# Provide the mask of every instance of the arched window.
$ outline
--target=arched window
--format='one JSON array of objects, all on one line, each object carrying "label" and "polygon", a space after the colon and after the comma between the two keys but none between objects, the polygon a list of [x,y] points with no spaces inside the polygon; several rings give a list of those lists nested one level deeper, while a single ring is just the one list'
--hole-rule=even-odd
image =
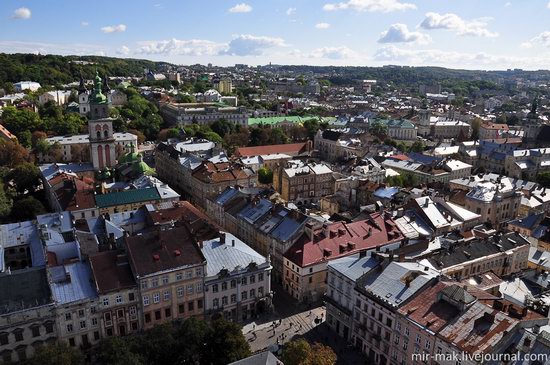
[{"label": "arched window", "polygon": [[104,130],[104,137],[107,138],[109,137],[109,131],[108,130]]},{"label": "arched window", "polygon": [[98,139],[102,138],[101,137],[101,132],[99,131],[96,132],[97,138]]}]

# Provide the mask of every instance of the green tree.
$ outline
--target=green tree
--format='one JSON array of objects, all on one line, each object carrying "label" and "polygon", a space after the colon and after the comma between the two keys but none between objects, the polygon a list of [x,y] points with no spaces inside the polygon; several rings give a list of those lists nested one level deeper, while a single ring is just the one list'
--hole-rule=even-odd
[{"label": "green tree", "polygon": [[19,193],[34,192],[41,183],[40,179],[41,175],[39,168],[33,164],[26,162],[28,163],[23,163],[17,166],[9,172],[5,178],[7,182],[8,181],[12,182],[15,186],[16,191]]},{"label": "green tree", "polygon": [[64,343],[55,343],[53,344],[43,345],[39,347],[31,358],[23,363],[27,365],[75,365],[84,364],[84,357],[80,351],[70,347]]},{"label": "green tree", "polygon": [[178,94],[176,97],[176,102],[181,103],[195,103],[196,101],[195,97],[191,95],[185,94]]},{"label": "green tree", "polygon": [[479,138],[479,134],[481,123],[481,119],[477,118],[475,118],[472,122],[472,131],[471,136],[470,138],[475,141],[477,141]]},{"label": "green tree", "polygon": [[212,321],[211,330],[207,338],[207,349],[204,362],[208,364],[223,365],[245,358],[251,355],[250,346],[243,334],[241,326],[223,318]]},{"label": "green tree", "polygon": [[116,337],[109,337],[101,341],[97,352],[99,363],[115,365],[140,365],[145,364],[144,360],[141,355],[132,351],[127,342],[126,338]]},{"label": "green tree", "polygon": [[273,183],[273,173],[270,169],[266,167],[263,167],[258,170],[258,181],[262,184],[269,184]]},{"label": "green tree", "polygon": [[62,107],[58,105],[53,101],[50,100],[39,107],[38,110],[40,117],[44,119],[48,118],[55,119],[62,119],[63,117],[63,111]]},{"label": "green tree", "polygon": [[43,204],[38,200],[32,196],[27,196],[20,199],[14,201],[11,212],[11,218],[16,221],[22,221],[26,220],[35,219],[37,215],[46,213],[46,210]]},{"label": "green tree", "polygon": [[420,153],[424,151],[424,143],[423,145],[422,141],[415,141],[412,145],[410,149],[411,149],[411,151]]},{"label": "green tree", "polygon": [[4,185],[1,181],[0,184],[0,217],[5,217],[9,215],[12,207],[12,201],[4,189]]},{"label": "green tree", "polygon": [[380,138],[380,139],[384,139],[385,136],[387,136],[387,126],[379,121],[375,121],[370,124],[369,128],[369,132],[373,135],[374,135]]},{"label": "green tree", "polygon": [[83,129],[86,123],[86,119],[76,113],[70,113],[58,119],[51,120],[49,127],[56,135],[74,135],[80,133]]},{"label": "green tree", "polygon": [[328,346],[318,343],[314,343],[311,347],[311,355],[309,361],[309,365],[332,365],[336,364],[337,356],[333,349]]},{"label": "green tree", "polygon": [[222,143],[223,141],[222,137],[220,137],[220,135],[215,132],[211,131],[210,131],[203,134],[205,139],[215,143]]},{"label": "green tree", "polygon": [[223,138],[226,134],[231,133],[235,131],[235,124],[224,119],[219,119],[211,124],[210,127],[211,129]]},{"label": "green tree", "polygon": [[293,340],[284,345],[282,355],[282,360],[285,365],[304,365],[308,364],[308,361],[311,356],[311,352],[312,350],[310,344],[306,340],[302,338],[302,339]]},{"label": "green tree", "polygon": [[42,129],[43,123],[38,114],[28,109],[23,109],[19,110],[14,107],[9,106],[9,107],[4,108],[1,116],[2,124],[12,133],[17,137],[20,143],[29,148],[31,144],[31,133],[37,130]]}]

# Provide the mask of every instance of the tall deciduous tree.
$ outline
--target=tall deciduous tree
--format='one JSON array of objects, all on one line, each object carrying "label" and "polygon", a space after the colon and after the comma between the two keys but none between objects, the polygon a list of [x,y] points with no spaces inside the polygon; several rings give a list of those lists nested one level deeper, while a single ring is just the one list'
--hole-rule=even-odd
[{"label": "tall deciduous tree", "polygon": [[53,343],[55,344],[41,346],[37,349],[32,358],[23,363],[26,365],[77,365],[84,364],[84,358],[81,352],[71,347],[64,343]]},{"label": "tall deciduous tree", "polygon": [[29,152],[25,147],[14,141],[0,141],[0,165],[3,166],[13,167],[28,161],[30,157]]},{"label": "tall deciduous tree", "polygon": [[11,181],[15,186],[17,192],[20,193],[30,192],[34,192],[40,184],[40,179],[41,175],[38,167],[31,163],[22,163],[9,172],[6,177],[5,176],[6,181]]}]

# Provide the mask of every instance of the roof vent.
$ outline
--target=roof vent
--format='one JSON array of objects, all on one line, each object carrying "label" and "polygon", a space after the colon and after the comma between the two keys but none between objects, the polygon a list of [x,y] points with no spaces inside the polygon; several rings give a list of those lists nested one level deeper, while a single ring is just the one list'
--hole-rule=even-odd
[{"label": "roof vent", "polygon": [[160,256],[158,254],[154,254],[153,256],[153,260],[156,261],[160,261]]},{"label": "roof vent", "polygon": [[180,256],[181,255],[181,251],[176,249],[175,251],[174,249],[174,255],[176,256]]}]

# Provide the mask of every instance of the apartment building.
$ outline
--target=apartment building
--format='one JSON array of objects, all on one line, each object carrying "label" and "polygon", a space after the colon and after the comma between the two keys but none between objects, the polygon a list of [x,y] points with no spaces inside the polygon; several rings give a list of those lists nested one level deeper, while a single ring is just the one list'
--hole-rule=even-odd
[{"label": "apartment building", "polygon": [[248,112],[246,108],[241,106],[237,107],[229,106],[220,106],[216,103],[160,103],[160,112],[164,120],[171,125],[180,125],[198,124],[205,125],[223,119],[235,124],[243,126],[248,126]]},{"label": "apartment building", "polygon": [[334,259],[355,254],[361,251],[374,251],[393,244],[398,244],[404,237],[391,218],[384,213],[373,213],[368,219],[350,223],[340,222],[322,225],[310,222],[306,224],[304,233],[284,255],[284,275],[283,284],[284,288],[292,297],[301,302],[313,302],[321,298],[326,291],[327,269],[327,264]]},{"label": "apartment building", "polygon": [[2,274],[0,278],[0,326],[0,363],[13,363],[22,362],[31,357],[40,345],[55,343],[57,336],[55,305],[51,297],[51,293],[45,268],[40,267],[36,268],[29,268],[15,271],[8,275]]},{"label": "apartment building", "polygon": [[134,333],[142,329],[142,320],[140,297],[135,279],[132,273],[128,257],[122,252],[112,250],[97,253],[90,256],[89,260],[94,280],[95,288],[98,294],[99,298],[98,304],[96,309],[99,316],[100,333],[102,338],[114,336],[123,336]]},{"label": "apartment building", "polygon": [[271,280],[271,271],[272,267],[269,259],[256,252],[249,246],[230,233],[220,232],[220,237],[202,242],[201,250],[207,262],[204,287],[205,316],[213,319],[221,317],[237,322],[253,318],[257,315],[266,313],[271,310],[272,303]]},{"label": "apartment building", "polygon": [[284,200],[295,202],[299,204],[318,201],[322,197],[334,193],[334,182],[333,171],[325,164],[313,162],[309,163],[297,160],[291,160],[284,166],[279,167],[274,173],[273,184],[275,190],[279,192]]},{"label": "apartment building", "polygon": [[213,232],[208,232],[203,235],[195,236],[196,232],[187,225],[183,225],[172,229],[158,230],[124,238],[124,242],[134,277],[138,285],[141,301],[143,329],[148,329],[158,324],[178,318],[202,317],[204,310],[204,278],[206,267],[206,260],[198,245],[198,241],[205,238],[212,238]]},{"label": "apartment building", "polygon": [[332,162],[343,161],[353,157],[362,157],[365,153],[365,149],[360,139],[351,137],[347,137],[341,132],[333,130],[323,130],[319,129],[314,138],[314,147],[321,159]]},{"label": "apartment building", "polygon": [[397,262],[393,261],[381,270],[371,270],[356,281],[356,296],[353,314],[353,339],[355,346],[366,355],[369,363],[384,365],[398,363],[390,358],[393,354],[391,350],[395,340],[394,331],[397,327],[398,310],[419,294],[422,288],[437,280],[438,273],[429,267],[416,263]]}]

